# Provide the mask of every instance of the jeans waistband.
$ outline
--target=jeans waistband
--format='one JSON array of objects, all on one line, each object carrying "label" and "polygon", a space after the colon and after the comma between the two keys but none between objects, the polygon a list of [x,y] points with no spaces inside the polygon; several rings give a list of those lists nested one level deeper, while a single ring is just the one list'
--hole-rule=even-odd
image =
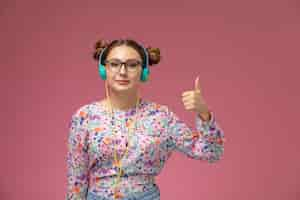
[{"label": "jeans waistband", "polygon": [[[146,191],[145,192],[141,192],[131,193],[124,197],[125,198],[117,199],[118,200],[160,200],[160,191],[157,185],[156,184],[152,184],[154,185]],[[91,191],[88,191],[87,198],[87,200],[114,200],[114,198],[112,197],[107,197],[103,195],[103,197],[101,194],[97,194]]]},{"label": "jeans waistband", "polygon": [[[120,179],[120,184],[123,185],[123,184],[126,185],[147,185],[155,183],[155,176],[147,175],[129,175],[131,176],[125,175],[127,176],[121,176]],[[110,176],[106,177],[102,177],[100,178],[91,177],[91,181],[90,185],[93,186],[103,188],[107,187],[111,187],[113,182],[116,181],[117,177],[115,176]]]}]

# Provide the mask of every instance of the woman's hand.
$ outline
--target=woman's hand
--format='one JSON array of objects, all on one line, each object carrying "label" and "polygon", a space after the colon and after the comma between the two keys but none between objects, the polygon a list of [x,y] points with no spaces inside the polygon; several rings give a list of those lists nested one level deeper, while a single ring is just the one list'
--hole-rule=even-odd
[{"label": "woman's hand", "polygon": [[199,79],[199,78],[198,75],[195,81],[195,86],[194,90],[186,91],[182,93],[182,100],[186,110],[191,111],[195,111],[202,119],[206,121],[210,120],[211,116],[211,114],[209,111],[208,107],[203,98],[202,93],[200,88]]}]

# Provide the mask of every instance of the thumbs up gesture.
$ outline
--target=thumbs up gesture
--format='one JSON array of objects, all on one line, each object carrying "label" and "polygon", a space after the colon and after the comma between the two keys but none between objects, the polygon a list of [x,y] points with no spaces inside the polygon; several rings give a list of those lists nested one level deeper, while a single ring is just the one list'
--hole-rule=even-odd
[{"label": "thumbs up gesture", "polygon": [[186,91],[182,93],[182,101],[186,110],[191,111],[195,111],[204,121],[209,120],[211,116],[207,105],[204,100],[202,96],[202,93],[200,88],[199,79],[199,78],[198,75],[195,81],[195,86],[194,90]]}]

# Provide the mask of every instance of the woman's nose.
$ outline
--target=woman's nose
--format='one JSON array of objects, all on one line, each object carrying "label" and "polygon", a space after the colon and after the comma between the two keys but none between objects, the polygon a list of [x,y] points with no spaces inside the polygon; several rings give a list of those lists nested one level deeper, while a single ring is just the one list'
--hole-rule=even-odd
[{"label": "woman's nose", "polygon": [[[120,69],[120,71],[118,72],[122,73],[126,73],[126,69],[125,64],[121,64]],[[123,67],[124,65],[124,69]]]}]

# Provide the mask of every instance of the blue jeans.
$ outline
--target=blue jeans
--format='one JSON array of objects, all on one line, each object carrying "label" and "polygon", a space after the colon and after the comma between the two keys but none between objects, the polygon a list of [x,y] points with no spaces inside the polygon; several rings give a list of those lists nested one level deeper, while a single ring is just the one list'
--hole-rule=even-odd
[{"label": "blue jeans", "polygon": [[[155,186],[148,190],[149,191],[136,193],[131,194],[128,196],[122,199],[123,200],[160,200],[160,191],[157,185],[155,183]],[[89,191],[87,195],[87,200],[113,200],[113,198],[109,199],[105,197],[101,196],[100,196],[96,194],[91,191]]]}]

